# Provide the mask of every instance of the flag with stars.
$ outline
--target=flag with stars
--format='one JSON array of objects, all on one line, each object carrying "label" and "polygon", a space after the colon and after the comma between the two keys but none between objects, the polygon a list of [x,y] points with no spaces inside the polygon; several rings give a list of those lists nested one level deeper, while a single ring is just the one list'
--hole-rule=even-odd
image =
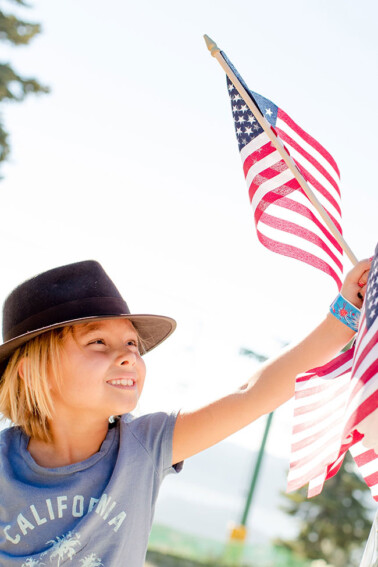
[{"label": "flag with stars", "polygon": [[[342,249],[302,189],[290,170],[229,78],[227,77],[228,90],[230,95],[237,139],[255,222],[258,237],[261,243],[271,251],[300,260],[323,271],[333,278],[340,290],[343,270]],[[327,150],[301,128],[280,108],[269,100],[250,90],[224,53],[219,52],[237,77],[290,155],[311,189],[342,235],[341,214],[338,166]]]},{"label": "flag with stars", "polygon": [[346,451],[349,449],[374,498],[378,503],[378,244],[369,275],[366,295],[354,347],[342,354],[326,365],[298,376],[296,380],[290,466],[288,481],[288,491],[295,490],[308,483],[308,496],[314,496],[320,493],[326,480],[337,473],[343,461]]}]

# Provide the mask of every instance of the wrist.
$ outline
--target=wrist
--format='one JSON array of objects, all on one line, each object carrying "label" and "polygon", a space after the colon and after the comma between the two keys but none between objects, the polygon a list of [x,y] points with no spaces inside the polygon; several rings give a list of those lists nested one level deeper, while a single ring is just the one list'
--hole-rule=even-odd
[{"label": "wrist", "polygon": [[340,293],[338,295],[332,303],[330,307],[330,313],[343,324],[350,328],[353,332],[357,332],[358,328],[358,324],[360,315],[360,309],[354,305],[349,301]]}]

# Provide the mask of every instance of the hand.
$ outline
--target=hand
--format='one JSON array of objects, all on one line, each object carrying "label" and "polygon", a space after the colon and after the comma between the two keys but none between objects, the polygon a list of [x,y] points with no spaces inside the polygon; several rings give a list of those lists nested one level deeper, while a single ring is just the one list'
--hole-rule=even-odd
[{"label": "hand", "polygon": [[346,276],[340,292],[348,301],[360,309],[362,306],[366,291],[366,286],[372,259],[366,259],[357,263],[357,265],[352,268]]}]

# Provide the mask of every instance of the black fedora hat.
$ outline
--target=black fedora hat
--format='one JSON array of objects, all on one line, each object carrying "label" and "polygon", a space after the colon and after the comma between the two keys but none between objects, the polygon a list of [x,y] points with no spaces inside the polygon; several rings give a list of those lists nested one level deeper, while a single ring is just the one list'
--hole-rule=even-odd
[{"label": "black fedora hat", "polygon": [[131,314],[129,308],[112,281],[98,262],[89,260],[58,267],[42,273],[20,284],[6,299],[3,308],[3,343],[0,347],[0,372],[2,373],[11,354],[19,347],[31,339],[49,330],[65,326],[111,318],[127,318],[132,322],[142,339],[145,352],[149,351],[166,339],[175,329],[176,323],[172,318],[163,316],[142,314]]}]

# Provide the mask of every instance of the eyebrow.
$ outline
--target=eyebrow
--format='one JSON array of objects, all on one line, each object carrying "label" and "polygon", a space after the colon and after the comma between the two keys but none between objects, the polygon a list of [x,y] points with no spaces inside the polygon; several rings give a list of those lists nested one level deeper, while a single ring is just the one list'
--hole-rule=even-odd
[{"label": "eyebrow", "polygon": [[76,332],[81,333],[88,333],[88,332],[100,330],[102,327],[101,323],[95,322],[91,323],[90,321],[90,323],[86,323],[79,325],[81,326],[76,326]]},{"label": "eyebrow", "polygon": [[83,331],[96,331],[102,327],[101,323],[95,322],[97,323],[83,323],[82,326]]},{"label": "eyebrow", "polygon": [[74,325],[73,328],[74,336],[79,337],[83,337],[92,333],[103,331],[103,327],[100,322],[91,322],[87,323],[78,325]]},{"label": "eyebrow", "polygon": [[[104,325],[100,322],[94,322],[84,323],[78,326],[74,326],[75,333],[78,334],[88,334],[92,332],[101,331],[104,329]],[[136,334],[139,338],[138,332],[133,325],[132,328],[126,330]]]}]

